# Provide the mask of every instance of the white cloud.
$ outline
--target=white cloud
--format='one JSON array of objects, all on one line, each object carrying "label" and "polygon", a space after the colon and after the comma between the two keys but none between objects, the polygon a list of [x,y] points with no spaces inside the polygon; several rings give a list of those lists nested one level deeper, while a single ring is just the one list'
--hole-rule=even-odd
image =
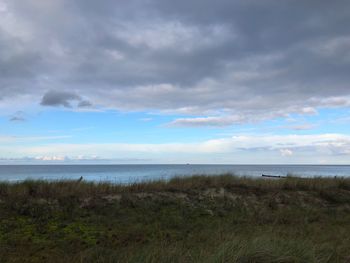
[{"label": "white cloud", "polygon": [[318,112],[315,108],[311,107],[304,107],[299,111],[302,113],[308,115],[314,115],[318,113]]},{"label": "white cloud", "polygon": [[242,117],[238,116],[225,116],[221,117],[206,117],[186,118],[180,118],[176,119],[168,124],[170,126],[182,126],[187,127],[187,126],[191,127],[212,126],[226,126],[234,124],[242,123],[244,119]]},{"label": "white cloud", "polygon": [[292,156],[293,155],[293,151],[289,149],[280,149],[280,151],[281,155],[285,157]]},{"label": "white cloud", "polygon": [[0,142],[6,144],[4,143],[10,144],[8,143],[12,143],[31,142],[42,141],[57,140],[71,138],[71,136],[67,135],[49,136],[16,136],[4,135],[0,135]]},{"label": "white cloud", "polygon": [[9,143],[14,141],[16,139],[12,136],[2,135],[0,135],[0,143]]},{"label": "white cloud", "polygon": [[59,161],[61,162],[69,159],[68,157],[64,156],[37,156],[33,159],[41,161]]},{"label": "white cloud", "polygon": [[152,159],[154,163],[158,161],[165,162],[175,159],[181,162],[186,162],[187,159],[191,159],[191,162],[202,161],[208,163],[215,162],[237,163],[248,162],[252,163],[267,162],[284,162],[285,160],[280,157],[289,157],[288,160],[298,163],[310,162],[317,163],[322,159],[328,159],[338,163],[346,163],[350,154],[350,135],[336,134],[320,134],[317,135],[241,135],[228,138],[221,138],[204,141],[196,143],[178,143],[144,144],[111,143],[99,144],[60,144],[56,143],[46,144],[39,146],[0,146],[0,152],[9,154],[11,158],[18,158],[22,156],[37,157],[43,160],[56,161],[61,161],[65,158],[79,160],[78,156],[98,156],[103,159],[116,159],[125,158]]},{"label": "white cloud", "polygon": [[315,124],[307,123],[301,123],[303,124],[292,125],[282,126],[279,128],[294,130],[298,131],[311,130],[315,128],[316,126]]}]

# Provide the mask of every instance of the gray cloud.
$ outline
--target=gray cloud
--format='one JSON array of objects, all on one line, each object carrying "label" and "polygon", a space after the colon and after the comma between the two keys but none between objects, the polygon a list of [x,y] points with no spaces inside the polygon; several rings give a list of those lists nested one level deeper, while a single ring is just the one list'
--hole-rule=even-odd
[{"label": "gray cloud", "polygon": [[77,102],[77,107],[91,107],[92,103],[87,100],[83,100],[82,97],[73,92],[61,91],[56,91],[50,90],[43,96],[40,104],[44,106],[63,106],[67,108],[72,108],[72,102]]},{"label": "gray cloud", "polygon": [[26,121],[26,117],[24,112],[22,111],[19,111],[15,112],[11,117],[10,115],[9,121],[14,122],[21,122]]},{"label": "gray cloud", "polygon": [[238,116],[230,116],[220,117],[214,116],[216,117],[206,117],[186,118],[180,118],[175,120],[168,124],[171,126],[198,127],[205,126],[228,126],[228,125],[241,123],[247,121]]},{"label": "gray cloud", "polygon": [[100,2],[80,0],[76,1],[60,0],[52,2],[38,2],[34,0],[4,0],[0,14],[0,104],[21,97],[31,102],[42,98],[41,104],[45,106],[84,107],[92,105],[83,98],[87,97],[99,106],[124,110],[153,110],[195,115],[189,119],[183,118],[173,121],[175,125],[195,126],[206,125],[228,125],[236,123],[235,116],[239,116],[242,121],[286,116],[290,113],[306,114],[300,109],[315,109],[325,107],[350,107],[350,34],[347,26],[350,22],[350,2],[344,0],[322,1],[222,0],[214,3],[208,0],[185,1],[155,0],[146,1],[136,0],[117,2],[110,0]]},{"label": "gray cloud", "polygon": [[78,104],[78,105],[79,108],[90,107],[94,105],[89,101],[85,100],[81,100]]},{"label": "gray cloud", "polygon": [[81,97],[74,93],[61,91],[48,91],[43,97],[41,103],[41,105],[46,106],[63,106],[69,108],[71,108],[71,101],[81,101]]},{"label": "gray cloud", "polygon": [[295,125],[281,127],[283,128],[299,131],[307,130],[311,130],[315,128],[316,126],[316,125],[308,123],[303,123],[305,124]]},{"label": "gray cloud", "polygon": [[26,120],[26,119],[20,116],[12,116],[10,119],[11,122],[21,122]]}]

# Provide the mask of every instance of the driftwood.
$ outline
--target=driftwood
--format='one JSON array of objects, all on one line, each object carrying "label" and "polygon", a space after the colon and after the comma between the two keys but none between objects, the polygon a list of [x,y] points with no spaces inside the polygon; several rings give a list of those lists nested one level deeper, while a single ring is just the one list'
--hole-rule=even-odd
[{"label": "driftwood", "polygon": [[81,176],[77,181],[77,183],[79,183],[83,180],[83,176]]},{"label": "driftwood", "polygon": [[283,176],[273,175],[268,175],[262,174],[262,177],[275,178],[287,178],[287,176]]}]

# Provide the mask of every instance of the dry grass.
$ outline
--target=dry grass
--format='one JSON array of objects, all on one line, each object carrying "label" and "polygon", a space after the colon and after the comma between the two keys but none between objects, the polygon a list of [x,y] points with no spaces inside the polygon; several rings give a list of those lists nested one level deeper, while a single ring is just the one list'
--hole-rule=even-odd
[{"label": "dry grass", "polygon": [[207,176],[179,177],[166,181],[156,181],[123,185],[67,181],[26,181],[12,184],[4,182],[0,184],[0,262],[243,262],[350,262],[350,179],[341,178],[285,179],[270,179],[239,177],[226,174],[219,176]]},{"label": "dry grass", "polygon": [[240,188],[249,191],[277,191],[281,190],[298,191],[349,190],[350,190],[350,178],[326,178],[322,177],[312,178],[298,178],[292,177],[284,179],[270,179],[247,177],[238,177],[231,174],[226,174],[218,176],[199,175],[188,177],[177,177],[173,178],[168,181],[160,180],[138,183],[120,184],[85,182],[65,181],[35,181],[27,180],[23,182],[14,183],[0,182],[0,196],[22,197],[31,196],[45,198],[57,198],[63,196],[75,195],[81,197],[88,197],[119,193],[155,192],[174,191],[182,192],[212,188]]}]

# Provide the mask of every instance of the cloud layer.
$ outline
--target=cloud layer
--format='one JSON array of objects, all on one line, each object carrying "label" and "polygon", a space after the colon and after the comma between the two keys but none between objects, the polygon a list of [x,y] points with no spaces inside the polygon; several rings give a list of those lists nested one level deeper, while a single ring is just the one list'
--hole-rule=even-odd
[{"label": "cloud layer", "polygon": [[[146,163],[185,163],[194,161],[201,163],[266,163],[312,163],[316,164],[325,162],[327,163],[346,164],[350,155],[350,136],[341,134],[318,134],[314,135],[242,135],[218,139],[208,140],[195,143],[172,143],[150,144],[112,143],[87,143],[83,144],[65,143],[42,143],[36,146],[23,146],[21,142],[32,138],[16,138],[0,137],[0,142],[3,142],[0,148],[0,152],[6,152],[9,158],[20,161],[19,156],[27,156],[24,158],[28,160],[47,161],[67,161],[72,160],[77,161],[81,160],[94,161],[105,160],[103,161],[124,160],[135,160]],[[33,138],[36,140],[51,140],[55,138]],[[11,146],[5,144],[11,142]],[[146,160],[143,156],[147,156]]]},{"label": "cloud layer", "polygon": [[21,101],[21,105],[40,104],[46,106],[83,107],[95,105],[102,108],[112,108],[120,110],[148,110],[192,115],[175,120],[171,125],[180,126],[221,126],[285,116],[291,113],[310,114],[323,107],[350,107],[350,34],[348,28],[350,21],[350,2],[346,0],[325,1],[222,0],[214,2],[207,0],[184,1],[156,0],[105,1],[101,2],[81,0],[75,1],[0,0],[0,107],[14,107],[10,102],[14,100]]}]

